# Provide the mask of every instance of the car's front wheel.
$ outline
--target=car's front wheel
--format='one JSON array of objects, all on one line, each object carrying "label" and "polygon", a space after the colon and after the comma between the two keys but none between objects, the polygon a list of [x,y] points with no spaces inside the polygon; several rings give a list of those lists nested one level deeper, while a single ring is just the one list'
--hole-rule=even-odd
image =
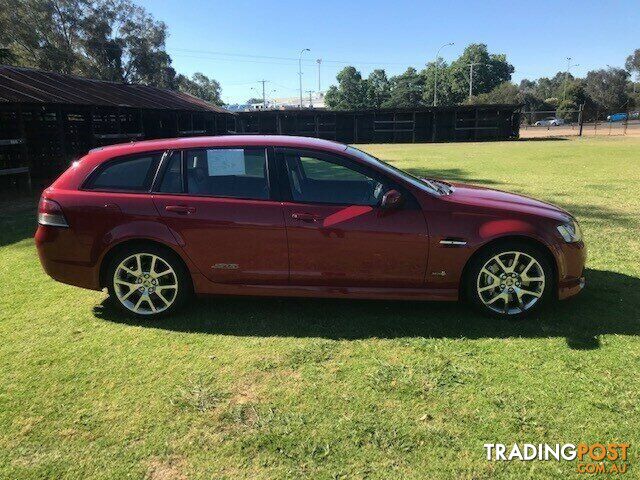
[{"label": "car's front wheel", "polygon": [[492,246],[473,258],[465,280],[467,297],[481,312],[493,316],[517,319],[530,314],[542,306],[545,301],[550,297],[553,286],[552,268],[547,257],[541,250],[526,243],[512,242]]},{"label": "car's front wheel", "polygon": [[178,308],[190,294],[190,285],[188,273],[180,260],[171,252],[153,245],[128,247],[115,254],[111,260],[107,276],[109,293],[115,305],[127,313],[143,317],[150,317],[168,313]]}]

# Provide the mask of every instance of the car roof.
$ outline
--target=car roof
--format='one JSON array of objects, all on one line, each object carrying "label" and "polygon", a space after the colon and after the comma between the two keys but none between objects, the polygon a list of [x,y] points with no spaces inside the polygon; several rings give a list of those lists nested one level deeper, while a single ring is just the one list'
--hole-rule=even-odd
[{"label": "car roof", "polygon": [[101,159],[150,151],[211,147],[231,147],[272,146],[315,149],[339,153],[345,151],[347,146],[340,143],[322,139],[298,136],[276,135],[249,135],[240,134],[234,135],[199,137],[191,137],[153,140],[140,141],[101,147],[91,150],[91,152]]}]

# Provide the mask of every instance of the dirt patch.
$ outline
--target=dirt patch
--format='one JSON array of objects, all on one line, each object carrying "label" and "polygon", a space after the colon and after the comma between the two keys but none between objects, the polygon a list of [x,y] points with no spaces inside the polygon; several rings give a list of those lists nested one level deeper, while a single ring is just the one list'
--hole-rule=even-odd
[{"label": "dirt patch", "polygon": [[183,472],[185,462],[183,458],[175,456],[165,459],[155,458],[150,461],[145,477],[146,480],[187,480],[187,476]]}]

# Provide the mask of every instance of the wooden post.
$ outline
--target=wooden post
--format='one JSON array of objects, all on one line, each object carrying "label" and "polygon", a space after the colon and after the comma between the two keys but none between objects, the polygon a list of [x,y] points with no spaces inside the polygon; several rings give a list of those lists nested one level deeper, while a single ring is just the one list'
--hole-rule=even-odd
[{"label": "wooden post", "polygon": [[[24,166],[30,166],[30,160],[28,157],[28,145],[25,126],[24,121],[24,117],[21,105],[17,103],[16,110],[19,134],[22,141],[20,148],[22,154],[23,160],[27,165]],[[29,176],[30,179],[30,173]]]},{"label": "wooden post", "polygon": [[62,106],[59,106],[56,111],[58,131],[58,135],[60,144],[60,150],[63,161],[67,161],[66,154],[65,129],[64,112]]},{"label": "wooden post", "polygon": [[432,142],[436,142],[437,140],[437,113],[435,108],[434,107],[433,113],[432,132]]},{"label": "wooden post", "polygon": [[144,129],[143,117],[143,113],[142,108],[138,109],[138,133],[142,133],[142,138],[145,139],[146,135]]},{"label": "wooden post", "polygon": [[90,148],[95,148],[96,143],[95,134],[95,125],[94,121],[95,111],[95,107],[91,106],[89,110],[89,126],[88,124],[90,138],[89,140]]},{"label": "wooden post", "polygon": [[354,143],[358,143],[358,118],[356,114],[353,114],[354,124]]},{"label": "wooden post", "polygon": [[415,143],[416,139],[416,113],[414,109],[413,114],[413,120],[412,139],[412,143]]},{"label": "wooden post", "polygon": [[580,105],[579,110],[578,122],[579,124],[579,132],[578,136],[582,137],[583,127],[583,115],[584,103]]}]

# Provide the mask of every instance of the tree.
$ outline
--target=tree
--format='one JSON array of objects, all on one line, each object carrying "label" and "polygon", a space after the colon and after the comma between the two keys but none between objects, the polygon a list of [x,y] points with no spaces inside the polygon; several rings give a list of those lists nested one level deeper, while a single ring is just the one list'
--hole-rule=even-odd
[{"label": "tree", "polygon": [[262,98],[257,98],[253,97],[251,98],[250,98],[245,102],[247,105],[256,104],[260,104],[263,102]]},{"label": "tree", "polygon": [[81,58],[77,53],[81,42],[81,21],[88,8],[88,0],[0,0],[0,42],[9,48],[16,59],[18,64],[66,73],[78,73],[78,64]]},{"label": "tree", "polygon": [[473,63],[473,95],[488,93],[502,83],[510,81],[515,68],[508,63],[504,54],[490,54],[486,44],[471,44],[465,48],[461,56],[451,63],[449,77],[452,99],[456,103],[462,103],[469,95],[469,89],[471,65]]},{"label": "tree", "polygon": [[100,0],[92,4],[81,22],[82,28],[82,45],[88,61],[82,72],[86,75],[116,81],[131,83],[141,83],[160,86],[166,81],[165,69],[171,65],[171,60],[165,49],[167,26],[162,22],[157,21],[141,7],[132,4],[130,0]]},{"label": "tree", "polygon": [[362,79],[361,73],[352,66],[347,66],[337,74],[338,86],[330,86],[325,96],[325,101],[329,108],[337,110],[343,110],[362,109],[367,108],[367,91],[368,89],[367,82]]},{"label": "tree", "polygon": [[614,113],[618,111],[622,111],[628,107],[629,98],[626,89],[629,73],[625,70],[617,68],[610,68],[606,70],[602,69],[588,72],[585,81],[585,91],[593,101],[598,108]]},{"label": "tree", "polygon": [[[636,72],[636,78],[637,82],[640,82],[640,49],[636,49],[633,54],[628,56],[626,60],[625,65],[626,70],[632,73]],[[633,83],[632,93],[635,98],[637,91],[636,82]]]},{"label": "tree", "polygon": [[0,47],[0,64],[10,64],[16,61],[16,56],[12,53],[10,49],[2,47]]},{"label": "tree", "polygon": [[[167,26],[162,22],[157,21],[142,8],[127,0],[0,0],[0,44],[7,47],[15,64],[70,74],[76,74],[104,80],[132,83],[141,83],[161,87],[177,89],[179,83],[185,83],[184,77],[179,76],[171,66],[171,59],[165,49]],[[219,86],[204,78],[196,78],[188,88],[214,101],[219,101]]]},{"label": "tree", "polygon": [[414,108],[423,105],[423,93],[425,81],[424,76],[418,73],[415,68],[409,67],[403,74],[392,77],[390,81],[390,94],[389,98],[383,105],[384,107],[401,108]]},{"label": "tree", "polygon": [[[181,75],[176,89],[202,99],[216,105],[222,105],[220,84],[215,80],[208,77],[202,73],[198,72],[193,74],[190,79]],[[261,103],[262,99],[257,101]]]},{"label": "tree", "polygon": [[626,60],[625,65],[626,69],[631,73],[635,73],[640,75],[640,49],[636,49],[633,54],[629,55]]},{"label": "tree", "polygon": [[442,58],[438,58],[433,62],[429,62],[421,73],[424,79],[423,102],[426,105],[433,105],[434,95],[434,84],[436,80],[436,64],[437,66],[437,102],[439,106],[456,104],[451,89],[451,83],[450,70],[448,65]]},{"label": "tree", "polygon": [[390,95],[390,83],[385,71],[382,69],[375,69],[369,76],[366,81],[367,95],[367,106],[370,108],[374,108],[378,109],[388,102]]},{"label": "tree", "polygon": [[517,104],[521,103],[520,91],[517,86],[510,82],[504,82],[489,92],[473,96],[469,101],[469,103],[476,104]]}]

